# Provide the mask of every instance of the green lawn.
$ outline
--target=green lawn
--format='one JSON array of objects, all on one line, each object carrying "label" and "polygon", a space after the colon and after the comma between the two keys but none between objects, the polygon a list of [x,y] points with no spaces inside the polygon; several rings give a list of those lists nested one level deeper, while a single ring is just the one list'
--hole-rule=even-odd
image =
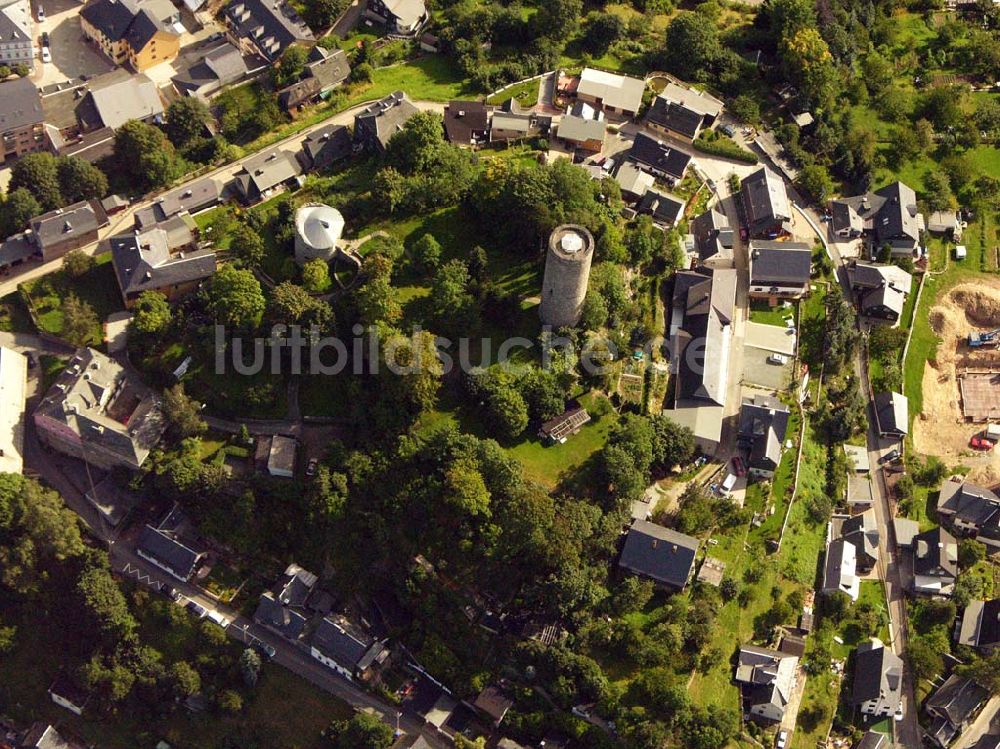
[{"label": "green lawn", "polygon": [[520,83],[505,89],[497,94],[487,98],[487,103],[495,105],[500,105],[512,97],[521,105],[527,107],[534,106],[538,101],[539,81],[536,79]]},{"label": "green lawn", "polygon": [[382,98],[398,90],[404,90],[412,100],[444,102],[458,98],[476,96],[477,92],[464,79],[448,57],[443,55],[429,55],[412,61],[375,69],[372,84],[362,87],[353,87],[345,103],[347,108],[365,101]]},{"label": "green lawn", "polygon": [[794,305],[786,309],[780,305],[772,307],[765,301],[757,300],[753,300],[750,306],[750,321],[758,323],[778,326],[784,328],[786,319],[795,319],[796,310]]},{"label": "green lawn", "polygon": [[65,271],[60,270],[24,284],[22,288],[28,295],[34,307],[39,329],[57,336],[63,333],[63,319],[62,304],[71,292],[93,308],[98,318],[98,324],[92,329],[88,342],[92,345],[100,345],[104,339],[103,325],[109,315],[124,308],[111,259],[110,252],[97,256],[95,267],[80,278],[71,278]]}]

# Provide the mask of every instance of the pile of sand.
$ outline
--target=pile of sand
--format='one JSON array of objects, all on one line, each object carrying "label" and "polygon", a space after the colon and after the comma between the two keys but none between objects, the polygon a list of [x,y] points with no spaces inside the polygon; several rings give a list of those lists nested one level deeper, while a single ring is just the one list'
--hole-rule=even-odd
[{"label": "pile of sand", "polygon": [[[990,484],[1000,480],[1000,448],[990,453],[978,453],[968,448],[971,437],[981,432],[984,426],[966,422],[962,414],[956,373],[968,367],[991,364],[1000,367],[1000,349],[970,350],[966,344],[969,332],[989,330],[1000,327],[1000,280],[985,276],[981,281],[957,285],[939,298],[929,314],[930,326],[941,339],[935,358],[928,361],[923,374],[923,410],[913,422],[913,444],[917,452],[926,455],[936,455],[953,464],[962,463],[972,468],[971,479]],[[933,281],[931,286],[922,293],[933,293]]]}]

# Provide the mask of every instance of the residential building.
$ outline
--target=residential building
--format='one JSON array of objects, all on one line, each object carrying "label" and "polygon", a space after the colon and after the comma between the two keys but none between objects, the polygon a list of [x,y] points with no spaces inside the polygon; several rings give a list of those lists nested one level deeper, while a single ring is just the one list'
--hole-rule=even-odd
[{"label": "residential building", "polygon": [[37,722],[30,727],[21,740],[18,749],[84,749],[83,745],[66,739],[50,724]]},{"label": "residential building", "polygon": [[880,535],[874,509],[869,509],[855,516],[834,515],[828,524],[823,579],[821,590],[824,594],[831,595],[838,592],[846,594],[855,602],[860,594],[860,577],[871,572],[878,560]]},{"label": "residential building", "polygon": [[152,205],[140,209],[135,212],[135,228],[141,230],[150,228],[182,214],[193,215],[217,205],[221,197],[221,184],[213,178],[204,178],[167,193],[155,200]]},{"label": "residential building", "polygon": [[699,265],[715,268],[732,268],[734,263],[734,233],[727,216],[716,205],[693,219],[690,225],[695,241],[695,252]]},{"label": "residential building", "polygon": [[873,570],[878,560],[879,553],[880,533],[874,508],[870,508],[860,513],[847,517],[840,515],[836,515],[830,520],[833,528],[834,537],[842,538],[855,546],[856,571],[860,574],[868,574]]},{"label": "residential building", "polygon": [[224,41],[220,45],[206,53],[202,59],[183,72],[173,77],[172,82],[176,90],[183,95],[196,96],[206,99],[219,92],[225,87],[237,83],[248,76],[250,69],[247,61],[254,58],[245,56],[241,50],[228,41]]},{"label": "residential building", "polygon": [[270,629],[286,639],[296,641],[304,632],[308,619],[307,605],[318,581],[318,577],[293,562],[285,570],[283,575],[271,590],[265,591],[259,598],[258,606],[253,616],[255,622]]},{"label": "residential building", "polygon": [[889,246],[892,256],[911,256],[919,246],[920,234],[924,227],[923,216],[918,212],[914,190],[901,182],[895,182],[873,193],[831,201],[831,226],[833,233],[842,238],[866,237],[870,241],[872,257],[877,256],[881,248]]},{"label": "residential building", "polygon": [[606,72],[592,68],[584,68],[580,75],[579,83],[576,90],[578,100],[596,105],[606,112],[625,117],[634,117],[641,107],[646,84],[643,80]]},{"label": "residential building", "polygon": [[947,210],[949,211],[935,211],[931,213],[927,220],[927,231],[934,234],[940,234],[945,235],[956,241],[960,241],[963,233],[963,228],[961,218],[957,211]]},{"label": "residential building", "polygon": [[444,127],[446,136],[450,143],[461,146],[478,146],[488,142],[490,133],[490,115],[493,108],[480,101],[466,101],[454,100],[449,102],[444,111]]},{"label": "residential building", "polygon": [[678,424],[692,428],[698,446],[705,454],[713,454],[720,442],[723,411],[728,390],[729,362],[735,312],[736,270],[701,268],[675,273],[669,334],[672,354],[671,372],[675,374],[674,407],[663,413]]},{"label": "residential building", "polygon": [[357,678],[364,680],[370,678],[374,671],[387,660],[390,653],[384,642],[373,639],[362,633],[342,617],[326,616],[320,622],[312,638],[310,649],[311,656],[349,680]]},{"label": "residential building", "polygon": [[590,119],[568,114],[562,117],[557,127],[556,135],[567,147],[591,154],[600,153],[604,148],[605,123],[597,119]]},{"label": "residential building", "polygon": [[288,4],[279,0],[233,0],[224,11],[228,39],[246,55],[256,55],[271,63],[277,61],[288,46],[294,43],[315,43],[315,37],[307,25]]},{"label": "residential building", "polygon": [[779,723],[784,719],[786,710],[794,689],[799,658],[784,652],[748,645],[740,647],[736,669],[735,680],[741,689],[744,709],[752,718],[768,723]]},{"label": "residential building", "polygon": [[280,478],[293,478],[296,463],[297,443],[294,438],[281,435],[275,435],[265,438],[260,438],[259,442],[267,445],[266,469],[270,476]]},{"label": "residential building", "polygon": [[852,704],[860,708],[863,715],[879,718],[893,716],[902,710],[901,701],[902,691],[903,661],[897,656],[878,639],[874,639],[858,646],[855,653]]},{"label": "residential building", "polygon": [[294,154],[283,150],[274,150],[263,152],[244,162],[243,168],[234,176],[235,189],[243,202],[250,204],[269,197],[272,193],[294,181],[302,172],[302,168]]},{"label": "residential building", "polygon": [[908,432],[908,399],[901,393],[887,391],[875,394],[873,403],[879,435],[885,438],[897,438],[902,439]]},{"label": "residential building", "polygon": [[839,592],[845,594],[853,601],[857,601],[860,591],[860,580],[857,574],[857,549],[854,544],[843,538],[834,538],[828,541],[825,552],[823,579],[820,590],[823,594],[832,595]]},{"label": "residential building", "polygon": [[376,153],[383,153],[393,135],[402,130],[406,122],[419,111],[403,91],[397,91],[374,103],[355,116],[354,125],[354,140],[367,150]]},{"label": "residential building", "polygon": [[861,314],[867,317],[896,323],[902,315],[906,300],[912,289],[912,275],[898,266],[855,261],[848,267],[848,275],[857,300]]},{"label": "residential building", "polygon": [[131,119],[150,123],[162,121],[165,110],[156,85],[145,75],[139,74],[122,78],[115,76],[93,84],[89,96],[101,124],[115,131]]},{"label": "residential building", "polygon": [[109,470],[120,467],[132,470],[139,469],[162,435],[165,426],[159,398],[139,382],[117,362],[94,349],[83,348],[78,350],[68,367],[56,380],[35,411],[33,418],[39,440],[55,450],[82,459],[89,464]]},{"label": "residential building", "polygon": [[653,101],[646,115],[646,125],[654,130],[690,141],[696,139],[703,128],[711,127],[723,108],[723,103],[709,94],[668,82],[666,86]]},{"label": "residential building", "polygon": [[[0,83],[0,136],[2,136],[3,150],[1,155],[3,159],[16,158],[26,154],[48,149],[50,142],[46,133],[41,98],[35,85],[28,77]],[[2,33],[3,19],[2,10],[0,10],[0,33]]]},{"label": "residential building", "polygon": [[136,548],[136,554],[181,581],[188,581],[195,572],[205,553],[196,552],[177,539],[173,533],[146,525],[140,535]]},{"label": "residential building", "polygon": [[763,167],[741,180],[740,202],[746,227],[750,237],[756,239],[775,239],[792,233],[792,219],[791,204],[788,198],[785,185],[779,176],[766,167]]},{"label": "residential building", "polygon": [[[655,184],[655,178],[652,174],[641,169],[636,165],[630,162],[624,162],[618,167],[615,178],[621,189],[623,199],[627,202],[633,202],[643,197],[649,189],[653,188]],[[599,169],[601,179],[607,174]]]},{"label": "residential building", "polygon": [[920,533],[918,522],[907,518],[897,517],[893,519],[894,532],[896,539],[896,545],[901,549],[912,549],[914,540]]},{"label": "residential building", "polygon": [[958,644],[967,646],[988,653],[1000,647],[1000,598],[984,601],[980,600],[970,601],[964,609],[959,629]]},{"label": "residential building", "polygon": [[739,445],[748,452],[746,459],[746,467],[751,476],[771,478],[779,465],[786,435],[790,414],[789,407],[774,397],[758,394],[751,397],[744,397],[741,404],[738,438]]},{"label": "residential building", "polygon": [[505,695],[502,689],[494,684],[484,688],[479,694],[473,704],[475,708],[491,719],[494,726],[499,726],[514,703],[512,699]]},{"label": "residential building", "polygon": [[528,112],[520,112],[515,100],[511,99],[502,106],[500,110],[494,112],[491,122],[490,131],[490,142],[508,142],[548,136],[552,126],[552,117]]},{"label": "residential building", "polygon": [[863,474],[859,475],[853,472],[848,474],[847,478],[845,498],[847,505],[852,514],[866,510],[873,506],[874,500],[871,478]]},{"label": "residential building", "polygon": [[692,574],[699,543],[697,539],[650,522],[638,519],[633,521],[627,534],[618,565],[628,571],[651,580],[659,585],[672,590],[681,590],[686,586]]},{"label": "residential building", "polygon": [[365,15],[370,18],[386,24],[386,29],[390,34],[402,36],[414,36],[425,26],[429,18],[428,11],[423,0],[369,0]]},{"label": "residential building", "polygon": [[958,544],[955,538],[940,526],[914,536],[912,545],[913,593],[948,597],[952,595],[959,570],[958,559]]},{"label": "residential building", "polygon": [[859,742],[855,745],[854,749],[890,749],[890,743],[887,735],[877,731],[867,731]]},{"label": "residential building", "polygon": [[44,262],[60,258],[72,250],[81,248],[98,240],[99,230],[108,224],[108,218],[99,201],[81,201],[34,218],[29,222],[30,232],[29,238]]},{"label": "residential building", "polygon": [[174,216],[162,223],[143,230],[116,236],[109,239],[113,265],[125,306],[130,308],[144,291],[158,291],[169,300],[174,300],[194,290],[201,282],[215,273],[217,266],[216,254],[213,250],[200,248],[197,241],[197,227],[188,213]]},{"label": "residential building", "polygon": [[589,412],[575,400],[568,402],[565,412],[543,423],[538,435],[552,443],[565,443],[569,437],[576,433],[587,423],[591,420]]},{"label": "residential building", "polygon": [[0,5],[0,63],[10,68],[23,64],[31,71],[34,67],[36,54],[34,41],[35,35],[30,0],[4,0]]},{"label": "residential building", "polygon": [[677,182],[683,179],[692,157],[683,151],[670,146],[642,133],[637,133],[634,138],[632,146],[627,153],[627,157],[637,163],[645,170],[670,182]]},{"label": "residential building", "polygon": [[20,232],[9,237],[0,244],[0,272],[4,272],[29,260],[38,253],[38,249],[33,240],[34,238],[31,232]]},{"label": "residential building", "polygon": [[141,72],[161,63],[173,60],[179,52],[181,35],[184,30],[180,23],[180,13],[169,0],[90,0],[81,10],[79,14],[83,33],[105,56],[118,66],[128,65],[136,71]]},{"label": "residential building", "polygon": [[756,240],[750,241],[749,252],[749,269],[750,283],[749,296],[754,299],[766,299],[772,307],[780,300],[791,299],[799,299],[809,294],[812,260],[811,248],[807,244],[795,242]]},{"label": "residential building", "polygon": [[946,749],[972,722],[979,710],[989,697],[989,692],[968,678],[952,674],[924,703],[925,711],[933,720],[925,733],[942,749]]},{"label": "residential building", "polygon": [[640,200],[636,208],[637,213],[650,215],[655,223],[667,229],[674,228],[678,223],[683,215],[685,204],[683,200],[677,197],[653,188],[649,188]]},{"label": "residential building", "polygon": [[317,102],[346,80],[350,73],[350,67],[345,53],[342,49],[331,52],[319,46],[314,46],[310,52],[310,58],[300,79],[277,92],[279,105],[293,116],[307,105]]},{"label": "residential building", "polygon": [[326,125],[321,129],[311,132],[303,142],[299,157],[305,171],[322,171],[328,169],[334,164],[350,157],[353,152],[353,142],[351,134],[348,128],[342,125]]},{"label": "residential building", "polygon": [[937,512],[942,523],[950,525],[957,533],[976,539],[990,547],[1000,547],[1000,497],[992,491],[964,481],[953,478],[943,483],[938,497]]},{"label": "residential building", "polygon": [[24,424],[25,408],[27,393],[27,358],[15,350],[0,346],[0,473],[21,474],[23,469]]}]

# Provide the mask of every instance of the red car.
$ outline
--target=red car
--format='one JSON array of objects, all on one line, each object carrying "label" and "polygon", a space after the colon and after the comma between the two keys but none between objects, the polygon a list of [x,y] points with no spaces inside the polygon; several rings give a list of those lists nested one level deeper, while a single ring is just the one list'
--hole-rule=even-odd
[{"label": "red car", "polygon": [[732,458],[732,463],[734,470],[737,475],[741,477],[746,474],[746,470],[742,460],[739,456],[738,456]]},{"label": "red car", "polygon": [[993,449],[993,443],[981,437],[975,436],[970,439],[970,445],[973,449],[987,451]]}]

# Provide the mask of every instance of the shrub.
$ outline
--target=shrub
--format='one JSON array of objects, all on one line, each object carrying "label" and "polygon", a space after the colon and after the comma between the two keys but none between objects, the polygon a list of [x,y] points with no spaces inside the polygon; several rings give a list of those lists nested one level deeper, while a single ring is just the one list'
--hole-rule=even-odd
[{"label": "shrub", "polygon": [[741,147],[731,140],[717,137],[713,138],[704,133],[692,142],[695,149],[704,153],[750,164],[757,164],[759,160],[755,154]]}]

